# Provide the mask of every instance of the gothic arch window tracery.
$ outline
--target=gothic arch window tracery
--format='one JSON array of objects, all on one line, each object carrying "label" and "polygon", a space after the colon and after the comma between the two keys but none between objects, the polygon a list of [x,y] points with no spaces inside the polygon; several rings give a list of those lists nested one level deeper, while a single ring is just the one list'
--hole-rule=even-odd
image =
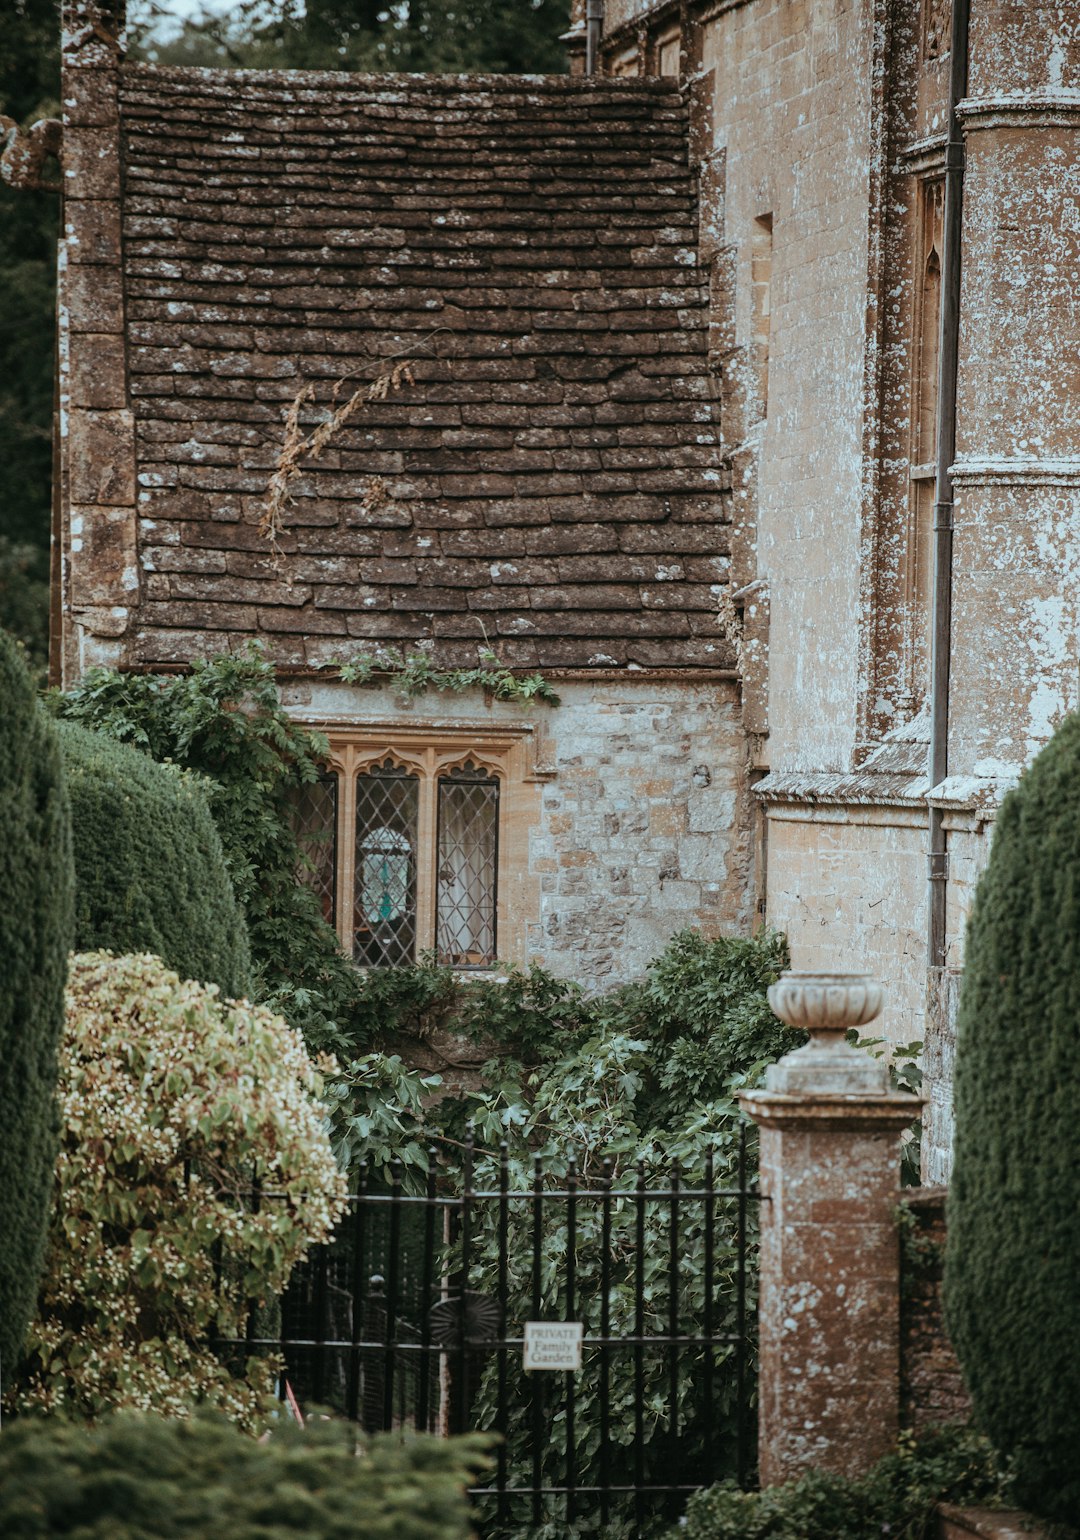
[{"label": "gothic arch window tracery", "polygon": [[520,889],[520,830],[515,844],[502,836],[522,782],[548,773],[530,774],[524,746],[510,734],[504,741],[480,742],[434,734],[425,742],[416,731],[397,742],[361,731],[331,730],[331,756],[326,775],[297,799],[297,828],[305,858],[298,874],[319,896],[326,919],[336,928],[343,947],[361,967],[407,966],[432,951],[440,963],[461,969],[493,966],[506,926],[506,906],[500,902],[500,870]]}]

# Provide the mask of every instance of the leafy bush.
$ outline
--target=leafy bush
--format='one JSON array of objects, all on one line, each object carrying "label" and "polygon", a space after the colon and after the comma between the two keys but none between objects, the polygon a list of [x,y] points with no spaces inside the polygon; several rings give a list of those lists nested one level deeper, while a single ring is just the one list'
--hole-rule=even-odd
[{"label": "leafy bush", "polygon": [[794,1482],[759,1492],[739,1492],[728,1483],[708,1489],[690,1498],[685,1523],[670,1533],[670,1540],[871,1540],[878,1536],[894,1540],[929,1540],[937,1531],[932,1517],[937,1502],[990,1503],[1001,1497],[1005,1488],[988,1441],[969,1429],[953,1427],[926,1431],[917,1442],[909,1437],[902,1439],[898,1451],[883,1458],[862,1478],[850,1479],[816,1470]]},{"label": "leafy bush", "polygon": [[357,1454],[353,1430],[334,1423],[315,1423],[304,1431],[280,1425],[266,1442],[255,1441],[227,1423],[201,1416],[182,1423],[124,1413],[90,1429],[54,1421],[24,1420],[5,1430],[0,1446],[0,1532],[9,1540],[39,1540],[66,1535],[91,1540],[296,1540],[464,1540],[470,1535],[466,1481],[485,1464],[483,1439],[375,1438]]},{"label": "leafy bush", "polygon": [[[765,990],[788,963],[785,938],[766,931],[751,939],[706,939],[687,931],[675,936],[641,982],[595,998],[539,969],[511,970],[504,984],[460,981],[436,966],[370,976],[383,1018],[404,1033],[450,1027],[511,1050],[485,1067],[486,1091],[430,1104],[403,1078],[399,1060],[371,1054],[352,1063],[331,1087],[336,1147],[350,1169],[363,1159],[380,1173],[397,1157],[406,1191],[422,1186],[429,1143],[460,1142],[471,1119],[476,1141],[474,1184],[479,1191],[497,1188],[503,1140],[510,1191],[531,1190],[535,1157],[542,1157],[546,1185],[561,1189],[573,1154],[582,1186],[594,1184],[609,1158],[613,1192],[610,1321],[613,1336],[634,1332],[634,1210],[617,1196],[636,1184],[639,1157],[654,1184],[678,1158],[687,1185],[697,1185],[711,1152],[717,1189],[734,1185],[742,1122],[736,1098],[740,1088],[757,1083],[769,1062],[804,1039],[771,1017]],[[705,1243],[701,1207],[694,1205],[680,1222],[680,1329],[693,1336],[703,1324]],[[737,1317],[735,1258],[736,1199],[718,1198],[713,1273],[713,1330],[734,1331]],[[653,1203],[645,1208],[645,1333],[667,1332],[667,1207]],[[671,1454],[669,1376],[663,1354],[646,1354],[644,1394],[647,1473],[663,1473]],[[577,1297],[575,1313],[594,1335],[599,1329],[600,1205],[582,1202],[577,1214]],[[593,1354],[575,1378],[577,1482],[586,1487],[597,1473],[599,1366]],[[632,1354],[611,1359],[609,1403],[616,1445],[611,1468],[633,1479],[631,1450],[637,1394]],[[506,1319],[531,1319],[531,1205],[511,1204]],[[688,1480],[705,1473],[701,1377],[687,1361],[679,1378],[679,1467]],[[555,1320],[566,1316],[565,1216],[559,1203],[545,1208],[541,1315]],[[473,1218],[469,1288],[487,1295],[499,1294],[497,1210],[486,1205]],[[714,1377],[714,1462],[734,1470],[737,1420],[735,1375],[721,1372]],[[543,1453],[545,1482],[559,1487],[566,1473],[561,1416]],[[483,1425],[496,1417],[498,1364],[493,1361],[472,1403]],[[529,1420],[518,1418],[507,1431],[509,1467],[529,1460]],[[510,1364],[510,1400],[531,1398],[518,1365]],[[550,1540],[565,1533],[557,1500],[543,1532]],[[633,1530],[628,1514],[614,1514],[606,1532],[613,1538]],[[753,1253],[755,1216],[750,1212],[747,1244]],[[755,1280],[750,1272],[747,1301],[753,1306]]]},{"label": "leafy bush", "polygon": [[[183,1415],[194,1402],[211,1403],[247,1424],[257,1424],[272,1384],[274,1365],[253,1357],[236,1377],[211,1352],[210,1339],[240,1337],[248,1303],[280,1289],[308,1244],[326,1238],[342,1210],[342,1184],[322,1125],[321,1078],[295,1030],[263,1008],[220,1000],[216,988],[180,980],[156,959],[96,953],[73,958],[59,1088],[63,1131],[46,1267],[36,1320],[28,1335],[29,1366],[14,1396],[17,1408],[92,1417],[118,1406]],[[254,1175],[268,1195],[253,1211],[249,1193]]]},{"label": "leafy bush", "polygon": [[0,1237],[0,1365],[7,1372],[14,1363],[32,1314],[44,1252],[49,1196],[57,1146],[57,1123],[54,1107],[58,1046],[63,1018],[63,991],[71,939],[73,878],[69,812],[56,733],[37,705],[33,685],[15,642],[0,631],[0,927],[3,986],[0,990],[0,1122]]},{"label": "leafy bush", "polygon": [[945,1294],[948,1323],[978,1415],[998,1449],[1015,1462],[1019,1500],[1043,1516],[1073,1522],[1080,1511],[1080,1228],[1075,1221],[1080,1194],[1080,889],[1080,715],[1067,720],[1002,804],[987,869],[981,879],[968,932],[966,966],[957,1030],[955,1167],[950,1195]]},{"label": "leafy bush", "polygon": [[[634,1189],[639,1159],[655,1186],[678,1160],[685,1186],[699,1186],[711,1154],[717,1189],[732,1189],[737,1175],[741,1124],[737,1091],[758,1081],[767,1064],[803,1038],[772,1018],[764,993],[788,961],[785,938],[766,931],[751,939],[704,939],[691,931],[675,936],[641,982],[589,1001],[570,985],[547,990],[541,977],[518,979],[531,1043],[539,1049],[527,1002],[550,992],[567,1014],[556,1016],[550,1045],[538,1064],[490,1064],[493,1090],[466,1100],[460,1112],[472,1116],[479,1147],[474,1176],[478,1190],[498,1188],[500,1159],[506,1158],[510,1191],[529,1191],[538,1155],[549,1187],[563,1188],[572,1156],[583,1188],[610,1174],[615,1195]],[[664,1480],[675,1450],[683,1481],[735,1468],[737,1423],[752,1401],[754,1374],[747,1374],[746,1405],[738,1407],[735,1375],[719,1372],[713,1382],[711,1466],[705,1467],[702,1347],[681,1354],[677,1409],[671,1405],[666,1355],[646,1353],[639,1398],[633,1354],[613,1356],[607,1394],[612,1432],[611,1480],[634,1483],[633,1433],[638,1405],[644,1406],[644,1479]],[[668,1331],[669,1222],[666,1204],[644,1206],[644,1249],[637,1248],[635,1209],[615,1197],[611,1222],[609,1317],[611,1336],[636,1333],[636,1258],[643,1255],[643,1329],[647,1336]],[[713,1332],[734,1333],[739,1322],[736,1253],[737,1199],[717,1198],[714,1267],[706,1279],[703,1205],[688,1206],[679,1220],[679,1330],[691,1336],[703,1335],[705,1293],[711,1289]],[[593,1335],[601,1331],[601,1206],[582,1202],[577,1211],[577,1291],[574,1314]],[[587,1488],[597,1475],[601,1365],[593,1354],[575,1377],[576,1480]],[[549,1320],[568,1316],[565,1214],[557,1203],[544,1209],[541,1315]],[[498,1295],[499,1212],[488,1205],[475,1217],[470,1287]],[[533,1319],[530,1267],[512,1265],[507,1282],[507,1318]],[[545,1484],[559,1487],[568,1473],[560,1418],[542,1454]],[[530,1256],[532,1205],[516,1204],[508,1215],[510,1256]],[[499,1365],[492,1361],[473,1406],[483,1425],[496,1418]],[[513,1419],[506,1435],[510,1467],[529,1459],[530,1431],[527,1419]],[[616,1505],[605,1533],[612,1537],[636,1533],[632,1502]],[[523,1371],[510,1365],[510,1400],[530,1401]],[[567,1535],[556,1499],[544,1535]],[[756,1213],[747,1215],[749,1252],[756,1240]],[[756,1291],[751,1271],[746,1297],[752,1310]]]},{"label": "leafy bush", "polygon": [[250,988],[250,954],[244,917],[235,897],[202,780],[168,765],[159,765],[136,749],[68,722],[59,724],[71,802],[76,877],[75,946],[84,952],[104,948],[124,953],[151,952],[182,977],[219,985],[227,996],[241,996]]},{"label": "leafy bush", "polygon": [[358,974],[341,950],[311,891],[295,880],[302,857],[293,826],[293,798],[298,787],[316,780],[328,749],[325,739],[290,720],[282,706],[272,666],[253,643],[243,654],[195,662],[189,675],[170,677],[90,670],[70,692],[50,696],[55,713],[139,748],[155,760],[168,760],[210,779],[210,808],[219,832],[234,891],[247,917],[257,996],[302,1030],[311,1049],[367,1046],[352,1020],[361,987]]}]

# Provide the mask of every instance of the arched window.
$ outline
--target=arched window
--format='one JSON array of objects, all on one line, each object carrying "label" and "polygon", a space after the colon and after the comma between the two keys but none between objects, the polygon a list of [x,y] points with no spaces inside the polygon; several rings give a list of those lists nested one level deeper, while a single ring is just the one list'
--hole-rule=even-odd
[{"label": "arched window", "polygon": [[489,965],[496,957],[496,893],[499,781],[470,761],[438,778],[438,844],[436,894],[436,950],[439,961],[461,967]]},{"label": "arched window", "polygon": [[[520,895],[528,891],[528,824],[521,817],[526,734],[504,729],[500,738],[462,741],[462,734],[400,733],[397,740],[372,743],[365,735],[343,727],[330,730],[331,760],[327,775],[297,795],[296,826],[303,856],[297,876],[315,891],[345,950],[363,967],[408,966],[432,952],[440,963],[460,969],[489,968],[497,962],[500,944],[513,946],[513,956],[520,956],[530,915],[521,908]],[[503,866],[507,894],[518,894],[518,910],[508,918],[500,907],[499,868]]]},{"label": "arched window", "polygon": [[420,793],[420,778],[388,760],[356,778],[356,831],[352,950],[355,960],[365,966],[392,966],[412,963],[416,954],[417,882],[417,849]]}]

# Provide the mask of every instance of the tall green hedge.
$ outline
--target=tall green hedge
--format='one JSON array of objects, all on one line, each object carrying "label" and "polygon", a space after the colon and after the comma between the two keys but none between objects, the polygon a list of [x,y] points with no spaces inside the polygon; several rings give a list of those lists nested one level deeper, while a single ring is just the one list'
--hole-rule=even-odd
[{"label": "tall green hedge", "polygon": [[303,1540],[467,1540],[471,1533],[466,1483],[483,1464],[488,1439],[383,1436],[365,1443],[361,1458],[355,1453],[354,1430],[340,1423],[316,1421],[304,1432],[281,1424],[261,1443],[227,1423],[203,1417],[184,1422],[123,1413],[89,1429],[57,1419],[21,1419],[0,1439],[0,1533],[8,1540],[69,1536],[84,1540]]},{"label": "tall green hedge", "polygon": [[240,996],[250,988],[250,955],[245,921],[227,872],[221,842],[200,780],[103,735],[67,722],[59,725],[71,801],[76,878],[76,949],[155,954],[182,977],[219,985],[227,996]]},{"label": "tall green hedge", "polygon": [[1074,1522],[1080,1513],[1080,856],[1080,715],[1069,718],[1002,804],[988,866],[979,884],[969,930],[957,1033],[955,1166],[950,1196],[945,1288],[948,1322],[978,1414],[999,1451],[1017,1462],[1019,1499],[1044,1517]]},{"label": "tall green hedge", "polygon": [[7,1384],[34,1308],[43,1257],[59,1128],[54,1105],[58,1046],[64,1015],[63,993],[72,934],[72,863],[69,812],[56,731],[37,705],[34,688],[15,642],[0,631],[0,1375]]}]

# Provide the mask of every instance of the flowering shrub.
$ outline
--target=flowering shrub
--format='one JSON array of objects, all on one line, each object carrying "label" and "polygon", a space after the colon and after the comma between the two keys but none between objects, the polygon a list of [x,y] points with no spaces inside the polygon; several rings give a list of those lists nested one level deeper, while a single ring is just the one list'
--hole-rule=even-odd
[{"label": "flowering shrub", "polygon": [[[241,1337],[248,1304],[283,1288],[292,1267],[310,1244],[324,1239],[343,1210],[344,1183],[333,1158],[318,1099],[323,1078],[296,1031],[263,1007],[221,999],[216,987],[181,980],[154,957],[90,953],[72,958],[59,1086],[62,1133],[47,1259],[36,1320],[28,1336],[29,1365],[13,1397],[16,1406],[89,1418],[118,1407],[182,1415],[195,1403],[211,1404],[248,1427],[256,1425],[273,1382],[274,1363],[255,1356],[234,1376],[211,1351],[211,1339]],[[264,1193],[260,1203],[250,1201],[253,1176]]]}]

